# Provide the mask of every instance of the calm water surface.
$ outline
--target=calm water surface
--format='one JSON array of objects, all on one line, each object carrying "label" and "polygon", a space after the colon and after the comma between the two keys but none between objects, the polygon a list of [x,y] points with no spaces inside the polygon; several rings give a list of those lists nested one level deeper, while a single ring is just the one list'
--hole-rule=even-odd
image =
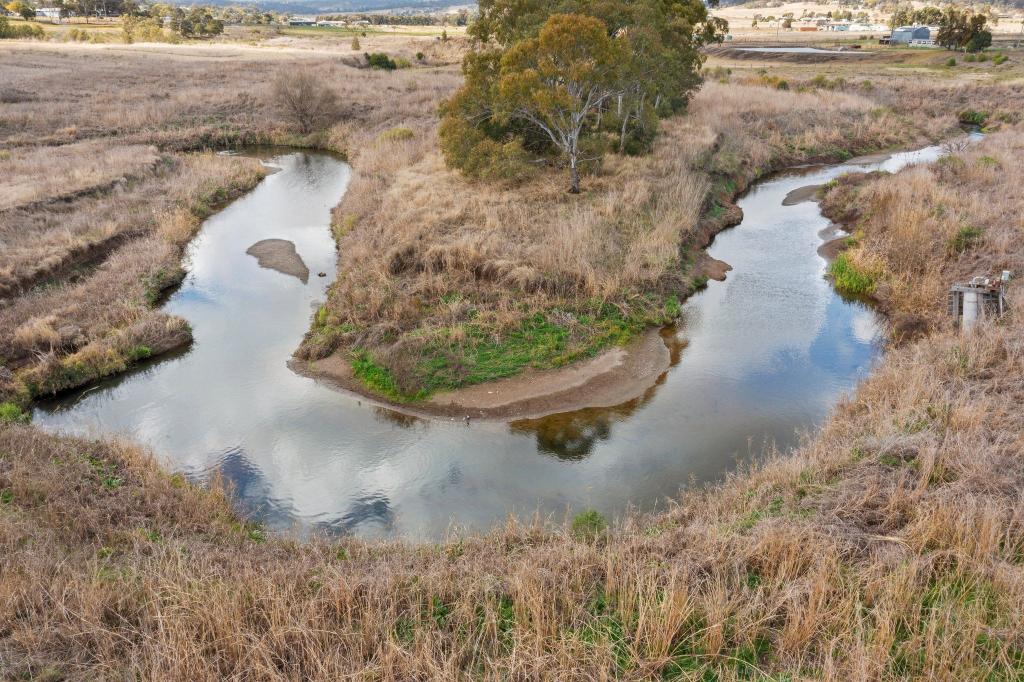
[{"label": "calm water surface", "polygon": [[740,51],[751,52],[782,53],[811,54],[828,54],[847,55],[870,54],[869,52],[853,49],[849,50],[827,49],[802,46],[755,47],[737,47],[732,48]]},{"label": "calm water surface", "polygon": [[[783,199],[793,188],[822,183],[846,170],[895,169],[910,162],[935,159],[939,149],[930,148],[877,163],[807,169],[760,183],[739,202],[746,216],[741,226],[720,234],[709,253],[735,266],[725,283],[715,282],[685,304],[679,325],[663,333],[673,350],[673,366],[645,396],[614,408],[585,410],[509,424],[426,421],[380,409],[291,372],[286,365],[335,273],[335,251],[328,227],[330,210],[346,190],[350,168],[332,155],[282,152],[266,161],[280,169],[247,195],[208,220],[186,254],[190,275],[164,307],[192,323],[196,342],[186,353],[153,361],[139,370],[37,407],[34,418],[43,428],[90,435],[121,433],[151,446],[169,468],[202,480],[215,470],[232,482],[244,511],[277,529],[305,532],[320,530],[420,539],[441,537],[452,526],[485,529],[513,514],[561,514],[586,506],[614,516],[633,504],[650,510],[691,480],[712,481],[770,441],[783,448],[795,443],[797,431],[818,425],[833,404],[865,374],[878,353],[876,316],[864,306],[838,297],[824,278],[825,262],[816,254],[826,222],[813,202],[783,207]],[[294,277],[260,267],[245,249],[267,237],[291,240],[313,274],[306,285]]]}]

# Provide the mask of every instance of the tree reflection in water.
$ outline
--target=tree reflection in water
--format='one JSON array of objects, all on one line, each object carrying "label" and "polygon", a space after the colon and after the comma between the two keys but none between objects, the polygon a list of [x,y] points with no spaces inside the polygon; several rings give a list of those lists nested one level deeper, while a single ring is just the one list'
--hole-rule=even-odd
[{"label": "tree reflection in water", "polygon": [[[610,439],[613,424],[626,419],[653,399],[659,387],[666,381],[667,370],[639,397],[616,406],[605,408],[590,408],[552,415],[536,419],[519,420],[508,424],[512,433],[535,434],[538,452],[568,461],[581,461],[591,454],[596,443]],[[679,338],[676,324],[661,329],[661,335],[670,351],[670,366],[677,366],[687,342]]]}]

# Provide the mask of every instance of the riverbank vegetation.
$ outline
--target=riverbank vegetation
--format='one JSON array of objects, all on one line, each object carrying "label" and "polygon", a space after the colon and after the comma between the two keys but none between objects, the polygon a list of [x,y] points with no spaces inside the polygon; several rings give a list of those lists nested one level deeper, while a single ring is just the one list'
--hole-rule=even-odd
[{"label": "riverbank vegetation", "polygon": [[[715,60],[721,70],[693,98],[686,116],[664,119],[658,142],[647,156],[609,155],[574,197],[544,168],[519,184],[481,183],[446,169],[437,144],[436,105],[460,85],[455,71],[428,67],[385,72],[348,66],[342,54],[254,53],[238,45],[89,52],[89,60],[63,56],[78,47],[2,47],[7,74],[0,117],[3,175],[0,267],[10,292],[0,296],[1,386],[18,400],[44,362],[65,367],[81,348],[62,340],[74,324],[106,368],[159,350],[123,335],[137,321],[158,324],[139,276],[173,264],[203,212],[256,178],[258,170],[245,160],[191,151],[208,145],[289,139],[347,150],[356,175],[334,217],[341,271],[303,352],[354,351],[399,392],[466,381],[476,369],[502,374],[528,343],[527,359],[593,348],[594,331],[637,312],[668,315],[693,281],[692,253],[736,214],[730,200],[752,180],[787,164],[848,157],[865,151],[948,136],[965,110],[983,113],[990,137],[974,147],[956,146],[935,166],[838,182],[824,201],[849,223],[857,245],[845,257],[878,273],[875,294],[894,317],[912,310],[927,322],[921,334],[892,349],[858,390],[795,452],[778,454],[708,490],[686,492],[668,512],[605,523],[591,513],[574,524],[520,523],[435,545],[275,537],[235,516],[228,496],[164,473],[131,444],[47,436],[26,423],[20,405],[0,404],[0,674],[17,679],[418,678],[530,677],[564,679],[1018,679],[1024,669],[1024,519],[1020,511],[1024,326],[1016,313],[963,338],[942,325],[944,284],[982,269],[1021,268],[1021,92],[1016,52],[997,75],[949,72],[938,55],[834,65]],[[308,136],[277,120],[266,65],[315,66],[338,83],[341,121]],[[19,342],[32,351],[15,363],[7,357]],[[125,234],[84,261],[77,254]]]},{"label": "riverbank vegetation", "polygon": [[[846,224],[856,237],[854,246],[841,256],[850,269],[877,274],[877,283],[859,293],[870,294],[887,310],[900,333],[917,333],[943,325],[947,321],[946,293],[952,282],[969,280],[973,275],[999,275],[1004,269],[1024,274],[1020,245],[1021,236],[1020,207],[1024,205],[1020,164],[1008,160],[1024,152],[1022,136],[1015,131],[993,131],[980,144],[955,143],[936,164],[919,166],[894,176],[882,174],[844,176],[826,195],[822,206],[827,215]],[[838,280],[844,273],[835,273]]]},{"label": "riverbank vegetation", "polygon": [[[581,195],[566,195],[562,169],[536,166],[522,177],[522,143],[472,138],[488,152],[467,155],[477,172],[453,172],[445,168],[443,139],[447,118],[439,125],[428,119],[406,127],[411,134],[353,148],[353,184],[333,217],[340,255],[339,275],[298,354],[312,362],[338,353],[368,390],[391,400],[407,401],[528,370],[558,367],[634,338],[639,331],[669,319],[676,305],[706,281],[695,254],[721,229],[738,220],[731,200],[752,181],[789,164],[846,159],[862,153],[955,136],[958,115],[972,104],[1010,120],[1021,94],[1012,86],[963,81],[923,81],[888,54],[868,60],[843,65],[795,63],[765,67],[738,61],[715,64],[683,114],[664,119],[650,152],[640,155],[609,153],[591,166]],[[533,344],[532,352],[521,353],[522,343]]]},{"label": "riverbank vegetation", "polygon": [[[203,219],[257,182],[266,172],[255,160],[196,150],[242,144],[288,143],[343,148],[349,139],[345,129],[329,140],[325,131],[341,119],[362,130],[397,122],[401,109],[381,106],[399,87],[408,110],[420,108],[425,97],[431,110],[452,79],[440,73],[431,85],[420,88],[409,79],[395,78],[384,84],[378,75],[337,61],[284,52],[269,62],[283,72],[366,75],[350,82],[344,106],[321,106],[312,131],[285,119],[271,84],[263,78],[263,58],[243,50],[226,62],[218,61],[227,47],[145,48],[125,54],[100,48],[17,45],[5,49],[8,79],[1,88],[0,133],[4,144],[0,158],[0,340],[0,402],[24,408],[31,398],[69,389],[124,370],[139,361],[188,344],[192,338],[186,322],[155,309],[165,292],[183,277],[182,252]],[[331,92],[314,92],[320,105],[334,100]]]},{"label": "riverbank vegetation", "polygon": [[[964,338],[946,328],[895,349],[814,437],[796,450],[734,475],[713,490],[687,492],[666,514],[627,517],[609,529],[593,513],[569,527],[513,522],[484,536],[456,537],[437,545],[271,538],[233,516],[226,498],[164,474],[132,446],[45,436],[25,425],[0,426],[0,600],[0,660],[14,676],[184,678],[331,678],[370,674],[384,679],[496,677],[670,679],[1017,679],[1024,668],[1021,605],[1024,601],[1024,520],[1017,502],[1024,489],[1020,465],[1024,361],[1024,324],[1016,315]],[[1022,167],[1019,153],[997,156],[1005,172],[996,178],[960,178],[963,191],[985,188],[1011,198]],[[953,155],[968,164],[1021,141],[1016,129],[983,148]],[[885,180],[888,189],[911,197],[921,181],[914,167]],[[1018,238],[1004,255],[987,240],[978,246],[978,259],[1021,258]],[[959,255],[942,247],[932,254],[949,277],[960,271]],[[974,225],[987,225],[988,207],[969,201],[958,206]]]}]

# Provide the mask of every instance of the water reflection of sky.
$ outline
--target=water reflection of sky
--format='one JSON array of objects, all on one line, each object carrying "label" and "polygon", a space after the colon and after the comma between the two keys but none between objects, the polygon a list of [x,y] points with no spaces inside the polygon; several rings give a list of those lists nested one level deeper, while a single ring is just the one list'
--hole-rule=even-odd
[{"label": "water reflection of sky", "polygon": [[[151,445],[169,467],[202,479],[215,470],[234,487],[241,509],[275,528],[437,538],[452,524],[481,528],[502,522],[509,513],[562,515],[569,507],[592,506],[614,515],[632,503],[649,508],[693,479],[709,481],[731,468],[736,458],[759,452],[765,443],[793,444],[796,429],[815,425],[868,368],[876,352],[874,316],[865,306],[838,298],[823,277],[825,263],[816,253],[825,222],[812,202],[783,208],[781,201],[793,188],[820,183],[849,168],[814,169],[762,183],[743,198],[744,224],[719,236],[710,252],[735,267],[728,277],[686,303],[680,324],[668,334],[675,366],[643,396],[611,409],[592,409],[510,424],[423,421],[378,408],[291,373],[286,364],[334,274],[335,258],[328,225],[330,211],[348,182],[348,166],[325,155],[291,154],[275,160],[282,170],[266,179],[259,188],[210,219],[188,253],[190,275],[166,306],[192,323],[196,340],[191,350],[36,410],[42,426],[82,433],[122,433]],[[307,282],[259,267],[245,249],[265,238],[291,239],[312,273],[327,272]],[[884,165],[891,169],[906,159],[898,156]]]}]

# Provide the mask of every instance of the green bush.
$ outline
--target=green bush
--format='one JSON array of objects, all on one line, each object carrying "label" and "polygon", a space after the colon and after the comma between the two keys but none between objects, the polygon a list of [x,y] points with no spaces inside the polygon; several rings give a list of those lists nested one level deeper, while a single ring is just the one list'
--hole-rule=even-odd
[{"label": "green bush", "polygon": [[876,274],[858,267],[851,261],[846,254],[840,254],[829,267],[828,272],[833,279],[835,288],[842,293],[854,296],[868,296],[875,291],[877,278]]},{"label": "green bush", "polygon": [[467,176],[475,179],[516,181],[524,179],[533,173],[534,168],[531,164],[529,156],[519,140],[512,140],[504,143],[487,137],[483,132],[460,117],[447,116],[442,119],[439,131],[442,152],[448,165],[461,171]]},{"label": "green bush", "polygon": [[31,419],[31,415],[22,411],[18,405],[10,402],[4,402],[0,404],[0,424],[5,423],[28,423]]},{"label": "green bush", "polygon": [[980,30],[972,35],[966,46],[966,50],[969,52],[979,52],[991,46],[992,44],[992,33],[986,30]]},{"label": "green bush", "polygon": [[399,141],[403,141],[411,139],[414,137],[414,133],[410,128],[404,127],[395,127],[381,133],[378,137],[378,142]]},{"label": "green bush", "polygon": [[969,226],[964,226],[950,239],[949,248],[952,253],[957,254],[964,253],[977,243],[981,239],[983,232],[980,228]]},{"label": "green bush", "polygon": [[1001,54],[997,54],[993,59],[993,64],[997,66],[1002,64],[1008,61],[1008,56]]},{"label": "green bush", "polygon": [[988,118],[989,114],[986,112],[967,109],[959,113],[959,121],[961,124],[982,126]]},{"label": "green bush", "polygon": [[398,68],[398,64],[390,57],[385,53],[365,53],[364,55],[370,68],[373,68],[385,70],[394,70]]},{"label": "green bush", "polygon": [[948,67],[952,67],[956,65],[956,59],[952,57],[951,57],[946,61],[945,65]]},{"label": "green bush", "polygon": [[0,39],[8,39],[29,38],[42,39],[45,37],[43,29],[37,24],[25,24],[11,25],[6,16],[0,16]]},{"label": "green bush", "polygon": [[608,524],[606,520],[598,511],[590,509],[580,513],[575,516],[572,522],[572,533],[578,539],[588,541],[592,541],[606,531]]}]

